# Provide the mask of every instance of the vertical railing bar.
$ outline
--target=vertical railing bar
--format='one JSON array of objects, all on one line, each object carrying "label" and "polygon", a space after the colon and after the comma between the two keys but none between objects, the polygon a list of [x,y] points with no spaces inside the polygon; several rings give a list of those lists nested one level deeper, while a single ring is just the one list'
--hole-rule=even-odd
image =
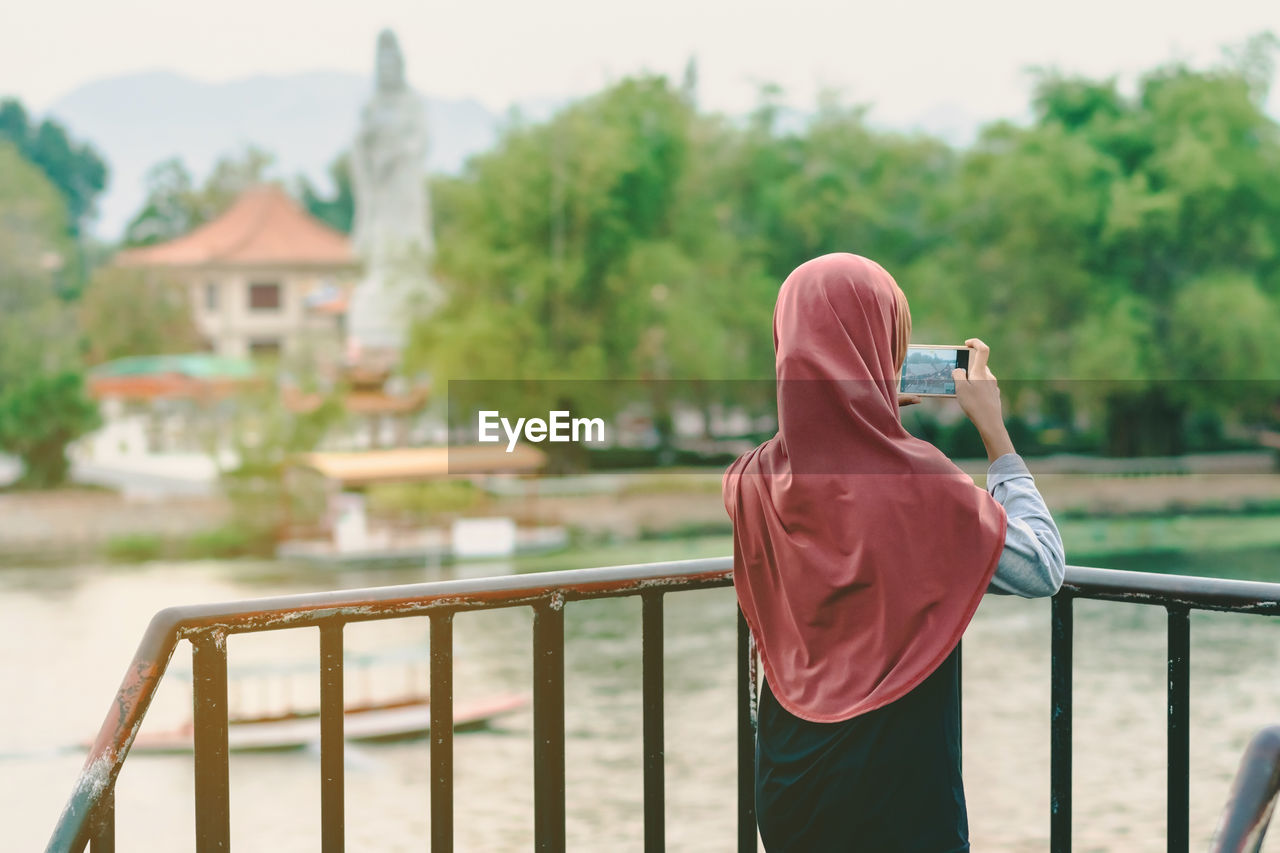
[{"label": "vertical railing bar", "polygon": [[750,659],[754,652],[752,646],[749,626],[739,608],[738,619],[737,677],[738,805],[738,853],[754,853],[757,849],[757,834],[754,795],[755,771],[755,731],[752,720],[751,699],[753,688],[751,677],[753,669]]},{"label": "vertical railing bar", "polygon": [[341,853],[345,846],[345,783],[344,776],[345,742],[344,736],[345,708],[343,659],[343,622],[335,621],[320,624],[320,712],[321,818],[322,852],[327,853]]},{"label": "vertical railing bar", "polygon": [[200,853],[230,849],[228,729],[227,636],[224,630],[212,628],[192,638],[194,761],[196,845]]},{"label": "vertical railing bar", "polygon": [[534,783],[534,837],[536,850],[563,853],[566,845],[565,802],[564,645],[563,598],[557,593],[550,601],[534,606]]},{"label": "vertical railing bar", "polygon": [[114,853],[115,847],[115,801],[114,784],[104,792],[102,799],[96,809],[92,820],[90,844],[90,853]]},{"label": "vertical railing bar", "polygon": [[431,849],[434,853],[452,853],[454,841],[453,743],[452,636],[453,612],[447,611],[430,614],[430,682],[429,697],[431,742],[430,751],[431,788],[430,795]]},{"label": "vertical railing bar", "polygon": [[644,848],[647,853],[660,853],[665,850],[664,727],[664,653],[663,595],[660,591],[642,594],[642,684],[644,772],[643,781],[644,807]]},{"label": "vertical railing bar", "polygon": [[1186,853],[1189,849],[1189,666],[1190,644],[1189,611],[1184,607],[1168,607],[1168,718],[1167,743],[1167,850],[1171,853]]},{"label": "vertical railing bar", "polygon": [[1068,593],[1058,593],[1051,601],[1051,780],[1050,853],[1070,853],[1072,841],[1072,720],[1073,638],[1073,597]]}]

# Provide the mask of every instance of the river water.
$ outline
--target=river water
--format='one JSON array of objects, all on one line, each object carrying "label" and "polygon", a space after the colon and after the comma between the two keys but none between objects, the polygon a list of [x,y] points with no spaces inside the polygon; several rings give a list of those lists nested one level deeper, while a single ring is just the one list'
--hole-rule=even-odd
[{"label": "river water", "polygon": [[[150,615],[164,605],[499,573],[507,566],[334,574],[280,564],[186,564],[0,570],[0,664],[7,699],[0,707],[0,818],[6,851],[42,850],[83,760],[73,746],[95,734]],[[1164,847],[1165,673],[1163,609],[1078,601],[1075,628],[1075,851],[1163,851]],[[1049,603],[988,596],[964,640],[964,765],[975,851],[1042,851],[1048,844],[1049,716]],[[566,610],[567,806],[570,849],[591,851],[642,850],[639,601],[619,599],[571,604]],[[730,589],[668,595],[666,613],[666,775],[668,848],[675,851],[731,851],[735,840],[734,603]],[[1244,745],[1254,730],[1280,721],[1280,619],[1225,614],[1192,614],[1191,829],[1193,850],[1207,845]],[[528,708],[455,740],[457,849],[467,851],[528,850],[532,835],[532,714]],[[346,757],[347,842],[352,851],[422,850],[428,837],[427,742],[348,746]],[[230,769],[233,844],[237,851],[309,851],[319,849],[319,759],[312,749],[286,753],[233,755]],[[117,785],[118,849],[132,851],[194,850],[191,757],[131,755]],[[455,694],[457,701],[530,688],[532,614],[525,608],[461,615],[455,621]],[[231,669],[316,660],[317,632],[306,629],[230,638]],[[347,651],[372,654],[426,643],[425,618],[348,627]],[[314,675],[242,681],[232,701],[264,711],[317,696]],[[143,731],[171,728],[189,715],[189,683],[169,676],[153,706]],[[404,667],[375,668],[367,679],[348,670],[348,699],[391,695],[405,683]],[[190,667],[189,646],[181,645],[171,667],[173,676]]]}]

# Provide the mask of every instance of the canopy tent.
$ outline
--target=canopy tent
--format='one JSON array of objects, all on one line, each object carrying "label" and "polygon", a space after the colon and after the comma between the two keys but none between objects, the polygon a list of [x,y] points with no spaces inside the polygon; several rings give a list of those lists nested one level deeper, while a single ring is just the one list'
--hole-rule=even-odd
[{"label": "canopy tent", "polygon": [[457,475],[512,473],[532,473],[542,468],[546,460],[545,453],[532,447],[517,445],[512,452],[506,452],[505,446],[497,445],[491,447],[475,446],[404,448],[350,452],[316,452],[302,455],[295,466],[312,470],[341,488],[365,486],[376,483],[417,482]]},{"label": "canopy tent", "polygon": [[211,353],[190,353],[186,354],[137,356],[116,359],[94,367],[88,372],[87,383],[91,395],[99,399],[111,397],[131,399],[151,399],[159,397],[202,397],[229,393],[239,386],[261,380],[252,362],[247,359],[218,356]]}]

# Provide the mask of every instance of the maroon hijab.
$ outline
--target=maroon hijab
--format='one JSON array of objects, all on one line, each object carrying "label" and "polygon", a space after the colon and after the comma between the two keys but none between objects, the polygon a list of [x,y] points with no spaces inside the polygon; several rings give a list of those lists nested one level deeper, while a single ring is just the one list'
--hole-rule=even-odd
[{"label": "maroon hijab", "polygon": [[795,715],[818,723],[844,720],[893,702],[924,680],[957,645],[993,575],[1004,541],[1006,518],[1003,508],[931,444],[912,437],[901,425],[895,384],[910,327],[905,298],[890,275],[872,260],[849,254],[830,254],[802,264],[782,284],[774,314],[779,432],[735,461],[724,475],[723,498],[734,527],[734,584],[741,607],[760,650],[766,678],[780,704]]}]

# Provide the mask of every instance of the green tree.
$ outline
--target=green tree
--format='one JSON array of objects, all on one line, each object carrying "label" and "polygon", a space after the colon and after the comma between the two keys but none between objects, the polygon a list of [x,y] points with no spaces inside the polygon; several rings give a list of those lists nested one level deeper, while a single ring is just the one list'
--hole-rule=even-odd
[{"label": "green tree", "polygon": [[60,484],[67,475],[66,446],[97,425],[97,407],[84,395],[74,324],[68,307],[58,295],[59,278],[66,270],[65,260],[73,250],[64,202],[60,193],[34,164],[28,162],[11,143],[0,141],[0,450],[18,455],[24,464],[23,485],[39,488]]},{"label": "green tree", "polygon": [[698,116],[686,93],[658,77],[628,80],[566,109],[543,125],[509,127],[497,149],[472,161],[462,177],[437,179],[433,187],[439,235],[437,272],[449,296],[442,309],[414,329],[412,363],[430,369],[439,385],[451,378],[529,379],[560,383],[566,397],[553,402],[601,411],[624,402],[600,379],[637,379],[646,390],[658,424],[664,424],[674,379],[721,379],[757,375],[765,362],[758,345],[768,346],[772,283],[726,228],[729,213],[719,199],[714,153],[732,130]]},{"label": "green tree", "polygon": [[817,114],[800,123],[785,111],[777,88],[763,89],[759,107],[742,122],[697,113],[691,85],[678,89],[658,78],[631,79],[571,106],[540,126],[513,122],[494,151],[473,160],[463,175],[434,182],[440,248],[436,271],[448,294],[444,308],[414,329],[412,359],[437,377],[653,380],[772,376],[769,318],[778,284],[798,264],[823,252],[850,251],[873,257],[890,269],[911,299],[916,341],[948,341],[981,335],[996,349],[1001,378],[1034,380],[1010,387],[1009,399],[1066,422],[1082,411],[1105,431],[1110,453],[1177,453],[1188,413],[1251,417],[1264,386],[1208,380],[1266,376],[1264,353],[1280,313],[1280,127],[1263,111],[1277,40],[1264,35],[1207,70],[1174,63],[1146,73],[1131,96],[1112,80],[1037,73],[1031,123],[992,122],[969,149],[955,152],[936,139],[875,130],[866,109],[825,95]]},{"label": "green tree", "polygon": [[48,119],[36,123],[17,99],[0,100],[0,139],[9,141],[25,159],[39,167],[61,195],[67,210],[67,229],[69,236],[78,237],[87,221],[94,215],[96,199],[108,184],[108,169],[101,157],[89,144],[73,142],[60,124]]},{"label": "green tree", "polygon": [[175,158],[158,163],[149,170],[147,176],[147,198],[142,209],[132,219],[126,229],[124,246],[148,245],[176,238],[211,220],[226,210],[245,189],[269,180],[275,156],[255,146],[248,146],[239,154],[220,158],[203,184],[197,186],[191,174],[180,159]]},{"label": "green tree", "polygon": [[1033,101],[1037,121],[1025,128],[1003,123],[990,126],[963,159],[958,180],[948,188],[944,217],[950,224],[950,237],[933,256],[929,294],[952,288],[965,299],[947,302],[951,333],[987,337],[1003,363],[1016,366],[1027,379],[1072,374],[1080,401],[1101,400],[1111,453],[1170,453],[1181,451],[1182,425],[1190,408],[1240,403],[1222,386],[1208,395],[1203,378],[1229,378],[1254,363],[1280,294],[1280,129],[1261,108],[1266,89],[1259,71],[1267,46],[1255,42],[1247,62],[1197,70],[1176,63],[1145,74],[1134,97],[1122,97],[1112,80],[1097,81],[1041,72]]},{"label": "green tree", "polygon": [[[634,375],[632,355],[648,318],[626,311],[647,300],[649,287],[629,287],[623,271],[637,243],[672,238],[671,196],[684,161],[690,107],[661,80],[630,81],[567,109],[546,125],[512,128],[496,151],[473,160],[463,178],[437,181],[435,194],[439,216],[439,269],[450,290],[449,321],[433,322],[422,342],[434,367],[454,376],[481,350],[514,350],[524,354],[510,366],[519,371],[511,377],[576,378]],[[477,340],[480,335],[499,334],[499,340]],[[499,318],[498,325],[474,315]]]},{"label": "green tree", "polygon": [[149,169],[146,176],[147,196],[143,209],[136,214],[127,226],[123,243],[127,246],[142,246],[169,240],[188,232],[212,215],[201,207],[191,175],[181,160],[174,158],[157,164]]},{"label": "green tree", "polygon": [[80,329],[85,339],[87,360],[91,365],[126,356],[191,352],[202,347],[203,340],[192,318],[189,294],[182,284],[151,271],[109,265],[95,272],[77,306]]},{"label": "green tree", "polygon": [[77,344],[70,312],[58,295],[61,279],[74,246],[67,232],[66,210],[59,193],[35,165],[26,161],[12,144],[0,141],[0,396],[33,376],[62,370],[76,364]]},{"label": "green tree", "polygon": [[99,426],[100,418],[96,404],[86,396],[82,375],[74,370],[52,374],[36,375],[0,396],[0,448],[17,455],[24,464],[24,473],[19,483],[30,488],[50,488],[64,483],[70,470],[65,450],[70,443]]},{"label": "green tree", "polygon": [[1280,368],[1275,359],[1275,345],[1280,327],[1280,305],[1263,293],[1255,277],[1241,272],[1208,275],[1188,282],[1178,293],[1170,310],[1168,347],[1171,373],[1183,379],[1183,400],[1202,410],[1226,409],[1254,421],[1265,418],[1280,396]]},{"label": "green tree", "polygon": [[303,175],[299,180],[298,194],[305,207],[312,215],[344,233],[350,233],[352,229],[355,207],[354,193],[347,154],[343,153],[330,164],[328,171],[334,190],[332,196],[326,196]]},{"label": "green tree", "polygon": [[289,521],[314,520],[324,511],[324,495],[299,490],[286,481],[286,468],[293,457],[316,449],[323,437],[346,416],[336,392],[325,396],[317,406],[305,411],[294,411],[285,405],[279,388],[272,383],[249,387],[237,396],[227,418],[218,414],[209,422],[208,449],[217,459],[217,451],[225,437],[230,436],[237,467],[221,472],[220,486],[233,505],[236,528],[264,550],[279,538]]},{"label": "green tree", "polygon": [[846,104],[835,91],[823,94],[817,113],[798,130],[783,130],[777,92],[766,89],[760,105],[739,134],[727,140],[721,162],[722,188],[733,209],[732,230],[761,256],[769,273],[779,282],[803,261],[828,252],[846,251],[871,256],[899,274],[938,244],[941,236],[932,209],[940,188],[952,180],[956,157],[942,142],[923,136],[875,131],[868,123],[869,107]]}]

